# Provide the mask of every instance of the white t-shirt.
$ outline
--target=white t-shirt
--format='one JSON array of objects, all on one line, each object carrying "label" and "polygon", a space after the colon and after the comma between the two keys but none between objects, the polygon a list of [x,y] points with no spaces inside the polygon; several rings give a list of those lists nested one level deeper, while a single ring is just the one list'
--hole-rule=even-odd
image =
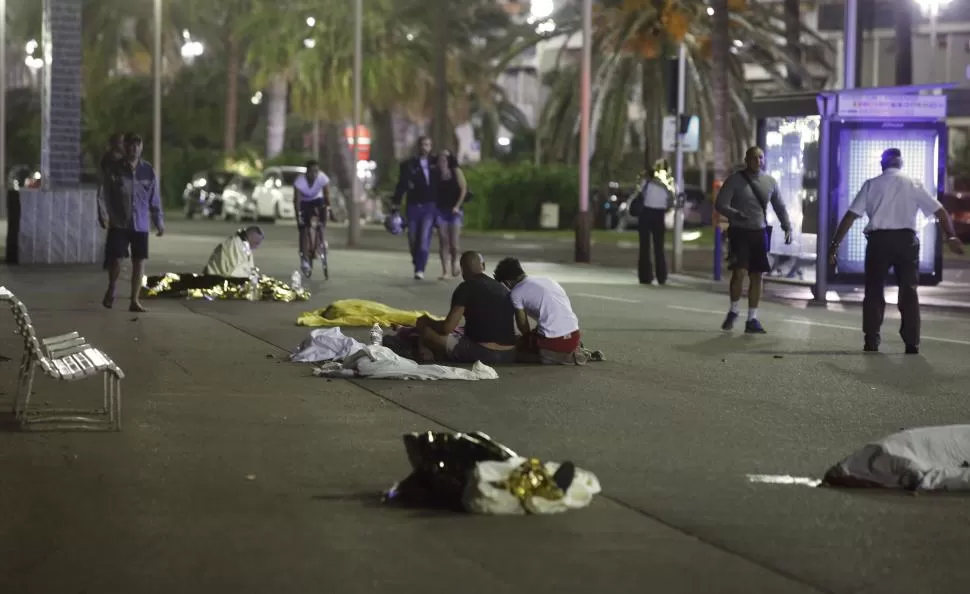
[{"label": "white t-shirt", "polygon": [[573,312],[570,301],[563,288],[555,281],[549,278],[528,276],[512,289],[510,296],[514,308],[524,310],[530,318],[537,320],[537,330],[543,337],[553,339],[567,336],[579,330],[578,318]]},{"label": "white t-shirt", "polygon": [[298,175],[294,182],[294,187],[300,192],[300,201],[312,201],[323,197],[323,189],[328,185],[330,180],[326,174],[319,172],[312,185],[309,184],[305,174]]},{"label": "white t-shirt", "polygon": [[851,204],[848,210],[858,216],[868,215],[869,220],[865,231],[910,229],[916,231],[917,214],[920,210],[927,216],[931,216],[942,207],[941,203],[929,194],[921,182],[903,175],[899,169],[889,168],[881,175],[866,181]]},{"label": "white t-shirt", "polygon": [[649,180],[642,191],[643,199],[643,206],[647,208],[667,210],[669,203],[669,190],[658,181],[654,180]]}]

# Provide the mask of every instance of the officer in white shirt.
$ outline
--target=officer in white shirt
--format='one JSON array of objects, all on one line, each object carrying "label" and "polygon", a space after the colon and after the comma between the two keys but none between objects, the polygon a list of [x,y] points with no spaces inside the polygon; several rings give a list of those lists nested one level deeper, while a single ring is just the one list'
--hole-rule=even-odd
[{"label": "officer in white shirt", "polygon": [[673,195],[669,188],[657,177],[656,171],[650,171],[640,193],[641,204],[638,215],[639,245],[638,276],[640,284],[652,284],[654,277],[660,285],[665,285],[667,278],[667,268],[665,256],[665,215],[673,200]]},{"label": "officer in white shirt", "polygon": [[857,219],[867,214],[869,221],[864,232],[867,238],[865,261],[865,293],[863,307],[864,352],[878,352],[880,344],[880,333],[885,308],[884,287],[890,266],[894,269],[899,289],[898,307],[901,315],[900,334],[905,344],[906,354],[919,354],[920,316],[917,290],[919,278],[919,243],[916,226],[918,211],[927,216],[935,216],[945,231],[946,243],[954,253],[963,253],[963,247],[955,232],[949,215],[938,200],[928,193],[920,182],[901,174],[903,161],[900,149],[890,148],[883,153],[881,158],[882,174],[865,182],[840,223],[829,249],[831,263],[835,265],[840,244]]}]

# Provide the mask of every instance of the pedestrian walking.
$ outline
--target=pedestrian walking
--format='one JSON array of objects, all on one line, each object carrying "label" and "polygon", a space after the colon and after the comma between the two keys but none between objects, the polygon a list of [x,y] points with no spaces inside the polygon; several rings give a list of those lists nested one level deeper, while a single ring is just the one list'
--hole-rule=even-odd
[{"label": "pedestrian walking", "polygon": [[108,167],[99,196],[99,224],[107,229],[104,264],[109,276],[108,287],[101,302],[105,308],[112,308],[114,301],[116,283],[120,275],[120,260],[130,256],[132,261],[130,302],[129,310],[133,312],[146,312],[140,301],[140,292],[148,255],[150,226],[154,226],[159,237],[164,234],[164,227],[157,176],[151,164],[141,158],[144,143],[138,134],[128,133],[123,137],[124,157]]},{"label": "pedestrian walking", "polygon": [[838,227],[829,248],[829,258],[832,265],[836,265],[838,251],[842,241],[857,219],[867,215],[868,221],[864,231],[867,240],[864,271],[865,287],[863,306],[864,352],[878,352],[881,341],[880,331],[884,319],[885,303],[884,290],[889,269],[893,268],[898,286],[898,306],[901,316],[900,334],[905,345],[905,354],[918,354],[920,341],[920,316],[918,296],[920,243],[917,233],[917,213],[921,212],[928,217],[934,215],[945,232],[946,243],[954,253],[963,253],[963,244],[957,237],[949,215],[941,203],[928,192],[922,183],[902,174],[903,160],[900,149],[890,148],[881,155],[882,174],[866,181],[854,199]]},{"label": "pedestrian walking", "polygon": [[439,238],[439,249],[442,271],[439,280],[444,280],[452,276],[456,278],[461,275],[459,263],[460,250],[459,241],[463,218],[463,205],[467,197],[467,184],[463,171],[449,151],[445,150],[439,154],[437,159],[438,181],[436,225]]},{"label": "pedestrian walking", "polygon": [[430,245],[437,214],[437,188],[438,166],[435,158],[431,155],[432,145],[430,138],[423,136],[418,139],[416,155],[401,164],[399,172],[399,178],[392,201],[394,211],[398,210],[404,196],[407,195],[406,215],[409,245],[416,280],[423,280],[430,252]]},{"label": "pedestrian walking", "polygon": [[638,197],[633,203],[638,205],[637,212],[630,212],[638,217],[639,258],[638,263],[638,276],[640,284],[652,284],[654,277],[661,286],[667,282],[667,267],[665,253],[665,217],[674,200],[673,192],[658,178],[656,169],[648,172]]},{"label": "pedestrian walking", "polygon": [[748,294],[748,314],[744,332],[751,334],[765,334],[765,329],[757,317],[763,286],[763,275],[771,270],[768,255],[770,250],[772,229],[767,223],[767,209],[770,204],[778,219],[785,234],[785,243],[790,244],[792,240],[791,228],[787,211],[779,193],[777,182],[769,175],[763,173],[765,162],[764,152],[758,147],[751,147],[746,152],[744,169],[732,174],[725,181],[716,198],[715,205],[717,212],[728,219],[729,263],[732,273],[730,284],[730,307],[722,326],[723,331],[732,330],[738,315],[745,277],[749,279]]}]

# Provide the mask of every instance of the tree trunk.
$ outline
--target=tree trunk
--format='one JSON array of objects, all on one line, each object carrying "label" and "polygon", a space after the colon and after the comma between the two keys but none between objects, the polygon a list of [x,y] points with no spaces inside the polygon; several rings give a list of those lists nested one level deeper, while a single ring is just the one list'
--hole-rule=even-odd
[{"label": "tree trunk", "polygon": [[[784,0],[784,15],[786,46],[786,50],[791,60],[800,65],[802,62],[802,53],[800,43],[802,25],[800,11],[800,0]],[[789,69],[787,79],[792,88],[799,91],[803,85],[802,77],[798,71],[793,68]]]},{"label": "tree trunk", "polygon": [[434,53],[434,76],[435,82],[432,138],[435,150],[450,148],[452,134],[448,133],[448,91],[447,68],[448,36],[448,11],[442,8],[435,10],[434,23],[436,38]]},{"label": "tree trunk", "polygon": [[729,20],[727,0],[712,0],[711,5],[714,11],[712,27],[712,73],[713,117],[712,136],[714,157],[715,181],[722,183],[730,173],[731,167],[729,137],[730,99],[728,82],[729,68],[728,62],[729,52]]},{"label": "tree trunk", "polygon": [[377,184],[381,183],[386,179],[392,179],[397,171],[397,161],[395,147],[395,139],[392,113],[388,110],[371,109],[371,115],[374,129],[373,138],[373,153],[372,158],[377,166]]},{"label": "tree trunk", "polygon": [[267,108],[267,133],[266,158],[271,159],[279,155],[284,149],[286,130],[288,106],[288,88],[287,81],[284,75],[280,73],[273,76],[268,89]]},{"label": "tree trunk", "polygon": [[895,84],[899,86],[912,85],[913,79],[912,34],[913,8],[911,2],[897,2],[895,9],[895,40],[896,48],[895,63],[896,77]]},{"label": "tree trunk", "polygon": [[239,73],[241,60],[239,43],[236,35],[231,31],[227,41],[227,73],[226,102],[224,132],[224,152],[230,154],[234,152],[236,147],[238,120],[238,93]]}]

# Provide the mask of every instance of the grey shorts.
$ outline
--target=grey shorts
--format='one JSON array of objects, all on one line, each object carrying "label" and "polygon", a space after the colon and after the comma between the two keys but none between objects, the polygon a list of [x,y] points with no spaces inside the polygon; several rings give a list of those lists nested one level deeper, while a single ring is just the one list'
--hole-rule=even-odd
[{"label": "grey shorts", "polygon": [[464,363],[474,363],[480,361],[487,365],[503,365],[515,363],[517,354],[515,348],[505,351],[492,350],[462,336],[450,335],[446,344],[446,351],[449,359],[455,362]]}]

